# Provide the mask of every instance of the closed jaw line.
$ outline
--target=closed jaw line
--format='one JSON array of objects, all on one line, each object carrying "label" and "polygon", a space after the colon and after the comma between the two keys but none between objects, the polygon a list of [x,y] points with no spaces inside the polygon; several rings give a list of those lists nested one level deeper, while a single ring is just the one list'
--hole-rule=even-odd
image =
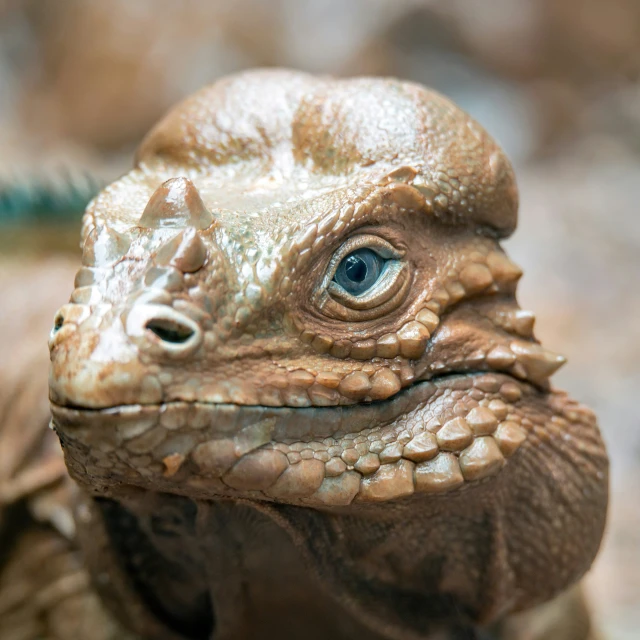
[{"label": "closed jaw line", "polygon": [[416,384],[386,402],[327,408],[269,407],[176,402],[160,405],[134,405],[96,411],[53,406],[53,424],[64,443],[68,463],[76,479],[96,485],[129,484],[204,498],[238,495],[312,505],[343,506],[355,501],[377,502],[417,493],[440,493],[496,475],[524,442],[533,424],[523,409],[528,396],[540,395],[534,388],[501,374],[451,375]]}]

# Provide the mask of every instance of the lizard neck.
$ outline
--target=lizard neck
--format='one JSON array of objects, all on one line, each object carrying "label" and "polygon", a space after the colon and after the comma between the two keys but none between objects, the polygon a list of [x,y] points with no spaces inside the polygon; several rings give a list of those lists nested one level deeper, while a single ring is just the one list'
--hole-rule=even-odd
[{"label": "lizard neck", "polygon": [[[233,640],[270,638],[318,640],[360,638],[364,640],[471,640],[476,637],[467,625],[467,618],[455,603],[434,593],[425,601],[420,594],[413,594],[381,579],[380,568],[384,561],[385,523],[368,510],[357,516],[247,500],[195,501],[184,497],[160,493],[147,493],[143,502],[137,492],[124,492],[115,499],[87,499],[86,505],[92,510],[91,528],[80,535],[91,570],[98,583],[107,566],[113,579],[102,588],[114,610],[142,635],[177,640]],[[349,530],[363,527],[380,537],[368,558],[345,555]],[[363,609],[350,591],[362,593],[365,586],[360,577],[368,582],[366,601],[377,608],[379,614],[369,615],[369,605]],[[340,558],[340,569],[322,559],[323,550],[333,550]],[[368,563],[372,576],[361,574]],[[399,567],[389,567],[390,576]]]}]

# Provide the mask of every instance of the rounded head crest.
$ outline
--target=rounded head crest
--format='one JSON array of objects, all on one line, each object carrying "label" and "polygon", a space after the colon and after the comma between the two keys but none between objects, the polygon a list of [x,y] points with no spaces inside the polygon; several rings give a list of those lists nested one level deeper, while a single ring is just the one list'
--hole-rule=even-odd
[{"label": "rounded head crest", "polygon": [[[317,187],[338,189],[367,184],[383,184],[403,168],[403,181],[419,189],[433,213],[446,222],[489,227],[498,236],[508,235],[516,226],[518,198],[514,175],[508,159],[483,128],[448,99],[417,84],[390,79],[372,78],[335,79],[282,70],[257,70],[225,78],[193,95],[175,108],[147,135],[138,152],[138,167],[171,167],[175,174],[181,169],[198,169],[200,179],[213,192],[233,190],[232,181],[243,197],[268,185],[274,201],[295,200],[295,189],[308,193]],[[161,203],[157,215],[146,211],[140,224],[163,218]],[[229,197],[212,198],[230,209],[247,209],[242,204],[228,205]]]}]

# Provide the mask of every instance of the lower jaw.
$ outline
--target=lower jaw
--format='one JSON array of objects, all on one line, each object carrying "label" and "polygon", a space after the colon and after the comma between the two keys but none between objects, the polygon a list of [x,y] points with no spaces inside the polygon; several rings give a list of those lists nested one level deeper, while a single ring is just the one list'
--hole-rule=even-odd
[{"label": "lower jaw", "polygon": [[159,406],[136,405],[96,411],[52,406],[53,424],[64,446],[67,465],[73,477],[95,495],[114,495],[124,486],[183,495],[197,499],[244,498],[322,507],[338,507],[358,503],[381,502],[420,493],[434,494],[455,490],[497,475],[520,446],[524,444],[532,424],[525,411],[528,396],[540,396],[532,386],[502,374],[480,373],[449,376],[416,384],[386,402],[341,407],[301,408],[218,405],[177,402]]}]

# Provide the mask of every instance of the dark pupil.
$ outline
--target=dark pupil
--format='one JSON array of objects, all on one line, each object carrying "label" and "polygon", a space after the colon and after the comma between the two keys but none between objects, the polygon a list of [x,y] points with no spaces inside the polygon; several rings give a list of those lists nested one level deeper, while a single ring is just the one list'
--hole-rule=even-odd
[{"label": "dark pupil", "polygon": [[342,260],[337,269],[334,278],[335,282],[341,286],[347,292],[355,296],[361,295],[372,287],[377,282],[386,261],[379,255],[370,249],[366,248],[362,248],[355,251],[348,255]]},{"label": "dark pupil", "polygon": [[345,272],[347,277],[354,282],[359,283],[365,280],[368,271],[367,266],[363,258],[357,255],[351,255],[346,258]]}]

